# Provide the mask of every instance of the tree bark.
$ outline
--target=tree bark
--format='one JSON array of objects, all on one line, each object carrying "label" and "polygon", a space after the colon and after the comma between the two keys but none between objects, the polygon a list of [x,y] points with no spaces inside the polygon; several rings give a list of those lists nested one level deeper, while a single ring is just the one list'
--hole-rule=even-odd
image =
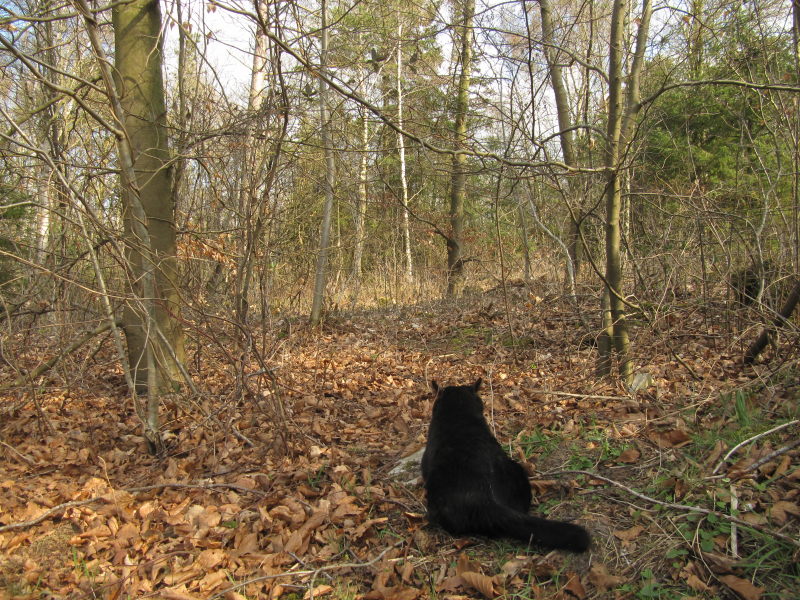
[{"label": "tree bark", "polygon": [[450,203],[450,233],[447,243],[447,268],[447,297],[459,296],[464,286],[463,252],[464,206],[466,194],[467,158],[463,151],[466,145],[467,119],[473,48],[472,43],[472,27],[475,9],[475,0],[463,0],[461,23],[456,29],[459,34],[459,56],[460,66],[454,120],[454,152],[452,160]]},{"label": "tree bark", "polygon": [[[793,162],[794,171],[793,182],[793,211],[794,243],[794,259],[796,268],[800,268],[800,122],[795,118]],[[793,25],[792,29],[793,39],[793,52],[795,67],[795,83],[800,85],[800,0],[793,0],[792,6],[793,12]],[[796,115],[800,107],[800,101],[795,94],[793,101]]]},{"label": "tree bark", "polygon": [[[172,354],[181,362],[184,358],[184,336],[179,318],[180,308],[174,215],[175,208],[168,142],[164,88],[162,72],[163,57],[161,45],[162,22],[159,3],[151,0],[132,0],[131,2],[113,5],[112,11],[115,45],[115,67],[116,87],[124,117],[123,125],[130,149],[134,180],[128,184],[136,187],[135,191],[125,189],[123,215],[127,258],[139,299],[149,294],[139,287],[144,281],[146,272],[151,266],[155,279],[152,299],[155,324],[160,328],[173,352],[166,350],[151,326],[138,300],[126,305],[123,316],[130,363],[137,386],[142,388],[155,382],[161,392],[172,388],[183,379]],[[159,366],[150,381],[145,356],[148,343],[157,352],[153,359]],[[131,193],[136,194],[145,214],[146,223],[137,224]],[[149,236],[149,245],[141,236],[140,225],[144,225]]]},{"label": "tree bark", "polygon": [[[633,375],[629,334],[627,325],[623,287],[622,254],[622,193],[623,171],[622,150],[627,144],[640,108],[640,78],[652,10],[651,0],[644,0],[636,38],[636,45],[630,70],[627,77],[627,93],[623,96],[624,33],[628,9],[627,0],[613,0],[609,53],[609,109],[605,153],[606,183],[606,263],[605,282],[609,307],[603,306],[603,325],[606,332],[611,331],[613,349],[617,356],[620,379],[629,384]],[[607,373],[611,362],[601,351],[598,370]]]},{"label": "tree bark", "polygon": [[[315,272],[315,280],[310,321],[312,325],[318,325],[321,319],[327,273],[327,268],[330,240],[330,228],[333,203],[333,191],[335,179],[335,168],[333,152],[330,140],[330,119],[327,96],[328,87],[324,79],[320,77],[319,82],[321,141],[324,149],[325,161],[324,200],[319,244]],[[321,11],[321,29],[320,72],[325,73],[327,66],[328,42],[327,11],[327,0],[322,0]]]},{"label": "tree bark", "polygon": [[352,288],[351,299],[351,310],[355,309],[360,291],[362,272],[362,262],[365,240],[365,232],[366,210],[368,198],[368,163],[369,137],[369,125],[368,112],[362,106],[361,127],[361,152],[359,168],[358,194],[354,214],[354,242],[351,275]]},{"label": "tree bark", "polygon": [[[564,163],[571,167],[577,167],[577,158],[573,142],[572,121],[569,108],[569,96],[564,82],[560,51],[555,47],[550,0],[539,0],[540,8],[543,48],[547,64],[555,101],[559,131],[559,137]],[[566,278],[572,298],[576,303],[576,291],[575,284],[580,264],[582,209],[579,207],[577,215],[570,211],[569,238],[566,255]],[[566,201],[571,204],[577,199],[575,179],[568,176],[564,183],[566,190]],[[580,207],[581,202],[574,202]]]},{"label": "tree bark", "polygon": [[[603,309],[603,324],[606,331],[610,330],[612,346],[617,353],[620,361],[620,373],[630,369],[627,325],[622,297],[621,232],[621,196],[620,149],[623,114],[623,97],[622,92],[624,23],[627,12],[627,2],[623,0],[614,0],[613,5],[610,35],[609,72],[609,110],[606,137],[605,157],[606,177],[606,221],[605,225],[606,259],[605,284],[607,288],[609,306],[607,310]],[[601,363],[609,367],[611,361],[606,357],[601,357]]]},{"label": "tree bark", "polygon": [[[409,200],[408,193],[408,185],[406,173],[405,138],[398,131],[398,146],[401,188],[403,245],[405,260],[405,275],[407,282],[413,282],[413,263],[411,247],[408,204]],[[396,75],[397,79],[396,86],[398,102],[397,111],[398,128],[403,129],[403,97],[402,74],[403,59],[402,48],[402,25],[399,21],[400,14],[398,11],[398,35],[396,59]]]},{"label": "tree bark", "polygon": [[[256,252],[264,225],[263,205],[265,201],[259,202],[258,192],[262,150],[256,143],[257,129],[262,121],[256,116],[261,109],[265,84],[265,71],[267,63],[268,39],[261,26],[264,22],[256,26],[254,34],[254,48],[251,66],[250,81],[248,96],[248,111],[251,121],[244,138],[241,151],[242,155],[241,168],[239,172],[239,211],[243,233],[241,256],[237,262],[234,301],[236,317],[244,331],[248,331],[249,299]],[[258,13],[263,19],[265,4],[263,0],[258,1]]]}]

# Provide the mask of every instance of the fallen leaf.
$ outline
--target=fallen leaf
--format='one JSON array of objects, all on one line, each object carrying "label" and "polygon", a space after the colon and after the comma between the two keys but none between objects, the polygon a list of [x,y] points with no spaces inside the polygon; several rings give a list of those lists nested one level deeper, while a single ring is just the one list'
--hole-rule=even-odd
[{"label": "fallen leaf", "polygon": [[303,595],[304,600],[309,600],[318,597],[326,595],[333,591],[333,587],[327,584],[320,584],[311,590],[305,591],[307,592]]},{"label": "fallen leaf", "polygon": [[502,575],[506,578],[510,578],[513,577],[524,570],[529,570],[531,559],[530,557],[516,557],[510,560],[509,560],[502,565],[501,570]]},{"label": "fallen leaf", "polygon": [[436,592],[452,592],[457,590],[464,586],[465,582],[460,575],[456,575],[447,578],[440,582],[436,587]]},{"label": "fallen leaf", "polygon": [[626,579],[622,577],[611,575],[608,572],[606,566],[600,563],[595,563],[590,570],[588,578],[591,583],[602,592],[619,585],[626,581]]},{"label": "fallen leaf", "polygon": [[165,589],[159,590],[159,595],[163,598],[167,600],[198,600],[197,597],[180,590],[167,588]]},{"label": "fallen leaf", "polygon": [[633,448],[628,448],[621,453],[618,458],[618,462],[628,464],[632,464],[637,462],[640,457],[641,453],[637,449]]},{"label": "fallen leaf", "polygon": [[471,571],[465,571],[460,573],[460,577],[470,586],[478,591],[486,598],[493,599],[497,594],[494,588],[494,582],[492,578],[477,572]]},{"label": "fallen leaf", "polygon": [[613,535],[624,542],[629,542],[635,539],[644,531],[644,527],[637,525],[625,530],[619,530],[613,531]]},{"label": "fallen leaf", "polygon": [[567,583],[563,589],[563,591],[571,597],[579,600],[583,600],[586,596],[586,591],[577,573],[569,573]]},{"label": "fallen leaf", "polygon": [[695,562],[690,562],[681,569],[680,575],[686,580],[686,584],[692,589],[696,591],[707,592],[712,591],[712,588],[705,583],[700,577],[700,575],[704,575],[706,571]]},{"label": "fallen leaf", "polygon": [[561,570],[562,566],[558,558],[559,557],[545,557],[537,560],[531,567],[531,573],[537,577],[544,578],[552,577],[556,573]]},{"label": "fallen leaf", "polygon": [[388,521],[388,517],[377,517],[379,518],[370,519],[364,522],[354,529],[350,536],[352,540],[358,540],[371,528],[375,525],[378,524],[384,523]]},{"label": "fallen leaf", "polygon": [[795,503],[787,501],[779,501],[774,503],[768,511],[769,516],[781,525],[786,523],[788,519],[788,515],[800,516],[800,508]]},{"label": "fallen leaf", "polygon": [[139,536],[139,530],[137,526],[133,523],[124,523],[117,532],[115,537],[123,546],[128,545],[130,541]]},{"label": "fallen leaf", "polygon": [[476,561],[471,560],[466,553],[461,553],[458,558],[456,569],[456,574],[460,575],[465,572],[479,572],[480,568],[480,564]]},{"label": "fallen leaf", "polygon": [[727,450],[728,446],[725,442],[721,440],[717,440],[711,453],[706,457],[705,462],[706,465],[715,465],[725,450]]},{"label": "fallen leaf", "polygon": [[693,573],[689,573],[686,578],[686,584],[692,589],[696,591],[707,592],[711,591],[711,588],[701,580],[698,576]]},{"label": "fallen leaf", "polygon": [[210,570],[220,564],[225,557],[224,551],[220,549],[208,549],[203,551],[196,557],[196,562],[205,569]]},{"label": "fallen leaf", "polygon": [[412,576],[414,572],[414,565],[412,561],[406,561],[403,565],[400,578],[401,582],[406,583],[410,583]]},{"label": "fallen leaf", "polygon": [[201,591],[209,591],[217,588],[228,580],[228,574],[226,570],[222,569],[206,574],[199,582],[199,587]]},{"label": "fallen leaf", "polygon": [[422,593],[419,589],[403,586],[393,586],[391,587],[384,587],[374,591],[378,592],[383,600],[414,600]]},{"label": "fallen leaf", "polygon": [[293,532],[286,544],[284,550],[288,553],[303,554],[308,546],[309,539],[312,532],[325,522],[328,516],[327,510],[318,510],[298,529]]},{"label": "fallen leaf", "polygon": [[725,575],[719,577],[719,580],[738,595],[745,600],[759,600],[765,588],[756,587],[749,581],[733,575]]},{"label": "fallen leaf", "polygon": [[657,444],[659,448],[679,448],[691,443],[691,438],[688,433],[680,429],[674,429],[667,431],[655,431],[648,434],[648,437]]}]

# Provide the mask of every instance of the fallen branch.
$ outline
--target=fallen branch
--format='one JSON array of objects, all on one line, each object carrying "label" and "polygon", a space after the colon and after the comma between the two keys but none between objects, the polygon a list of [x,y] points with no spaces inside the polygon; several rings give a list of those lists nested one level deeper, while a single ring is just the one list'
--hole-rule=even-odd
[{"label": "fallen branch", "polygon": [[712,472],[712,475],[716,474],[725,462],[741,447],[768,435],[776,432],[800,422],[800,420],[792,420],[792,421],[782,424],[771,429],[751,437],[741,442],[732,448],[715,467]]},{"label": "fallen branch", "polygon": [[566,470],[545,473],[551,475],[564,475],[579,474],[603,481],[624,490],[630,494],[651,503],[672,509],[709,515],[713,515],[717,517],[742,526],[756,530],[765,535],[778,538],[797,547],[800,547],[800,540],[796,539],[771,529],[766,528],[727,514],[705,508],[661,501],[636,491],[626,485],[591,472],[580,470]]},{"label": "fallen branch", "polygon": [[45,520],[54,514],[61,512],[69,508],[87,505],[101,500],[105,500],[105,498],[98,497],[79,501],[71,501],[55,506],[38,517],[32,520],[0,526],[0,533],[11,530],[28,528]]},{"label": "fallen branch", "polygon": [[[12,382],[0,386],[0,393],[13,388],[21,386],[27,382],[32,381],[51,369],[65,357],[75,351],[100,334],[110,329],[113,324],[109,321],[104,321],[101,325],[69,345],[60,353],[54,356],[31,371],[20,375]],[[115,323],[118,327],[120,323]]]},{"label": "fallen branch", "polygon": [[320,567],[316,569],[311,569],[291,571],[275,574],[258,576],[235,584],[210,597],[211,600],[225,596],[229,593],[250,584],[265,580],[293,576],[300,576],[313,575],[315,578],[317,574],[333,570],[361,568],[372,566],[383,558],[389,551],[405,542],[405,540],[401,540],[396,542],[382,551],[375,557],[369,561],[357,563],[341,563]]},{"label": "fallen branch", "polygon": [[754,470],[773,459],[790,451],[800,445],[800,438],[796,438],[793,442],[789,443],[756,461],[756,462],[746,468],[744,472],[749,472]]},{"label": "fallen branch", "polygon": [[597,395],[573,393],[549,390],[538,388],[533,388],[526,391],[536,393],[547,394],[559,396],[604,400],[630,400],[630,397],[626,396],[613,396]]},{"label": "fallen branch", "polygon": [[[169,483],[164,483],[140,487],[117,489],[112,489],[112,493],[126,492],[132,494],[167,488],[180,489],[196,489],[213,490],[219,488],[229,489],[240,492],[264,496],[268,495],[260,490],[247,488],[238,485],[221,483],[201,484]],[[66,502],[53,507],[38,517],[32,520],[0,526],[0,533],[11,530],[22,529],[33,526],[66,509],[90,504],[98,502],[112,502],[108,494],[83,500]]]},{"label": "fallen branch", "polygon": [[[772,324],[772,328],[777,329],[785,326],[789,324],[789,318],[794,311],[800,301],[800,279],[798,279],[791,291],[786,301],[774,318]],[[743,358],[743,363],[746,365],[752,364],[768,344],[770,339],[771,331],[770,327],[765,326],[760,333],[747,350]]]},{"label": "fallen branch", "polygon": [[21,453],[1,439],[0,440],[0,445],[6,448],[21,459],[30,466],[35,465],[35,461],[31,458]]}]

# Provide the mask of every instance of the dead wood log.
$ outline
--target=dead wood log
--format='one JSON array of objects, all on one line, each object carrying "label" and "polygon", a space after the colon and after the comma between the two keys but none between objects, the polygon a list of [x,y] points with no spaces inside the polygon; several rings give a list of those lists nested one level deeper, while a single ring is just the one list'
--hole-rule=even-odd
[{"label": "dead wood log", "polygon": [[[111,321],[105,321],[96,328],[82,337],[69,344],[61,353],[55,355],[28,373],[22,373],[13,381],[0,386],[0,393],[22,385],[35,379],[52,368],[65,357],[75,351],[100,334],[110,329],[112,325]],[[120,321],[114,324],[119,327]]]},{"label": "dead wood log", "polygon": [[744,364],[748,365],[754,362],[767,345],[769,341],[772,329],[784,326],[800,301],[800,278],[795,283],[786,301],[774,319],[771,327],[764,327],[758,336],[746,351],[743,360]]}]

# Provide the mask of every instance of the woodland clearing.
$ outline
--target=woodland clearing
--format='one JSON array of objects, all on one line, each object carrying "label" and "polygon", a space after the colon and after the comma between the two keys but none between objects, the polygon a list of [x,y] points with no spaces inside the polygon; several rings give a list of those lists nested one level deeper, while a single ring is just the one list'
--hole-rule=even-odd
[{"label": "woodland clearing", "polygon": [[[594,373],[596,353],[580,329],[574,308],[561,297],[538,297],[521,286],[508,288],[508,310],[500,289],[459,300],[329,315],[320,330],[282,320],[261,333],[271,349],[267,372],[254,364],[242,397],[231,397],[234,375],[219,347],[196,335],[188,354],[200,397],[176,394],[162,409],[170,449],[163,458],[149,455],[108,340],[68,357],[35,385],[6,394],[2,401],[0,488],[0,593],[10,598],[352,598],[398,600],[421,598],[739,598],[748,600],[796,598],[800,583],[800,482],[798,349],[778,340],[758,364],[743,368],[740,358],[749,338],[738,338],[738,324],[715,317],[713,304],[678,303],[651,325],[635,327],[636,368],[649,384],[633,394]],[[505,541],[455,539],[428,526],[417,470],[400,477],[389,474],[398,461],[423,447],[432,400],[426,382],[467,383],[479,376],[486,380],[482,395],[499,441],[530,470],[536,511],[560,519],[574,519],[590,528],[594,546],[587,554],[542,553]],[[44,358],[21,336],[7,341],[33,367]]]}]

